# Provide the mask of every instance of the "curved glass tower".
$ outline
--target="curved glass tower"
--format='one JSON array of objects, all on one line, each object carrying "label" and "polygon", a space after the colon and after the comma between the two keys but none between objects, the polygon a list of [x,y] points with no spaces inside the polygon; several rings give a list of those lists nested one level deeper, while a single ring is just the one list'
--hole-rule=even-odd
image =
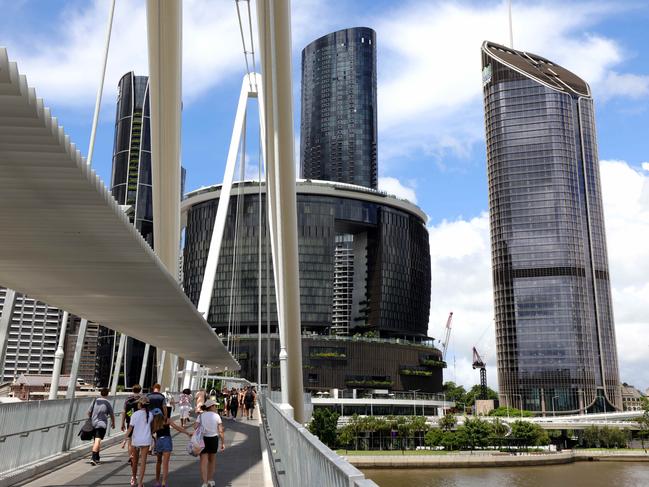
[{"label": "curved glass tower", "polygon": [[147,76],[137,76],[131,71],[123,76],[118,85],[118,94],[113,159],[113,168],[111,190],[114,197],[119,204],[129,206],[126,211],[131,221],[149,244],[153,248],[153,217],[151,183],[151,154],[149,102],[148,89],[149,85]]},{"label": "curved glass tower", "polygon": [[338,31],[324,36],[310,43],[302,52],[301,143],[301,176],[306,179],[326,180],[359,185],[376,189],[378,184],[377,165],[377,115],[376,34],[371,28],[358,27]]},{"label": "curved glass tower", "polygon": [[[129,72],[120,79],[118,86],[111,188],[112,195],[119,204],[124,206],[126,214],[149,245],[153,248],[153,222],[149,96],[149,81],[147,76],[136,76],[133,72]],[[126,344],[124,367],[124,386],[130,387],[139,381],[141,364],[143,360],[145,343],[129,337]],[[98,381],[100,385],[108,384],[110,369],[101,363],[111,363],[115,345],[114,332],[101,326],[98,353]],[[152,348],[148,362],[147,372],[143,386],[149,385],[155,369],[155,348]]]},{"label": "curved glass tower", "polygon": [[538,412],[611,411],[622,407],[609,278],[592,95],[588,84],[571,72],[544,58],[485,41],[482,47],[483,86],[485,111],[492,255],[499,384],[502,403]]}]

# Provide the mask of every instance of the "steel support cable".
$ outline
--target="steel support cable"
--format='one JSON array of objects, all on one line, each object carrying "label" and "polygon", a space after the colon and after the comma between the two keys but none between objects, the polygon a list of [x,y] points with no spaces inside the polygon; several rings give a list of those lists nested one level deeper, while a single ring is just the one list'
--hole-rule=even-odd
[{"label": "steel support cable", "polygon": [[[256,64],[255,53],[254,40],[252,24],[252,17],[250,4],[250,0],[246,0],[248,8],[247,7],[248,12],[249,30],[250,38],[251,52],[253,69],[256,74],[257,68]],[[257,89],[257,76],[254,77],[255,88]]]},{"label": "steel support cable", "polygon": [[104,54],[100,82],[96,97],[94,113],[89,144],[88,154],[86,161],[88,166],[91,166],[95,143],[97,129],[102,97],[106,71],[112,29],[115,6],[116,0],[112,0],[110,9]]},{"label": "steel support cable", "polygon": [[253,90],[251,78],[250,74],[251,74],[248,58],[248,53],[246,45],[243,24],[240,12],[239,3],[240,0],[235,0],[236,7],[239,26],[240,31],[246,69],[248,76],[249,84],[251,92]]},{"label": "steel support cable", "polygon": [[230,290],[228,327],[227,346],[228,350],[234,355],[234,341],[236,316],[234,314],[234,309],[236,305],[236,301],[235,290],[237,282],[236,278],[237,274],[238,258],[240,217],[241,209],[241,203],[243,199],[243,188],[242,181],[245,174],[245,146],[247,123],[247,117],[244,113],[242,136],[242,141],[240,147],[240,179],[237,198],[237,203],[235,211],[234,236],[232,248],[233,249]]},{"label": "steel support cable", "polygon": [[[257,298],[258,318],[258,328],[257,332],[258,336],[257,365],[257,382],[259,388],[261,386],[262,378],[262,344],[261,340],[262,330],[262,198],[262,184],[261,161],[262,157],[261,148],[261,144],[259,144],[258,159],[258,226],[257,228],[258,234],[258,294]],[[261,142],[261,128],[259,128],[259,139]]]},{"label": "steel support cable", "polygon": [[242,257],[244,249],[244,242],[242,236],[242,225],[245,225],[243,212],[245,200],[244,185],[246,166],[247,119],[247,107],[244,122],[242,136],[242,151],[240,163],[240,176],[239,193],[237,201],[236,216],[236,224],[239,228],[238,233],[238,239],[235,244],[237,247],[237,263],[236,284],[237,294],[235,295],[234,334],[234,352],[237,356],[240,351],[240,340],[242,313],[242,304],[244,261]]}]

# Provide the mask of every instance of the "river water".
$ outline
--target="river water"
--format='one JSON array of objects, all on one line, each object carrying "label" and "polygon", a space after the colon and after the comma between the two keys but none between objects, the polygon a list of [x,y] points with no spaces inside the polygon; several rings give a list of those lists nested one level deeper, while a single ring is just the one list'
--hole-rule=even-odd
[{"label": "river water", "polygon": [[649,462],[578,462],[564,465],[533,467],[430,469],[363,469],[366,477],[372,479],[381,487],[547,487],[649,487]]}]

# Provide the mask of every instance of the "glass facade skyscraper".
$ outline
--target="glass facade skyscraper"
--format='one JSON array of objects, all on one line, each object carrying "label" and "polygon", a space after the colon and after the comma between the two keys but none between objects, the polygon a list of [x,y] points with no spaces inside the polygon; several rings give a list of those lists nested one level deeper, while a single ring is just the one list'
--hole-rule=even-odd
[{"label": "glass facade skyscraper", "polygon": [[148,76],[137,76],[131,71],[123,76],[118,85],[118,89],[111,189],[113,196],[119,204],[127,206],[126,212],[131,221],[153,249],[153,216],[152,201],[150,120],[148,86]]},{"label": "glass facade skyscraper", "polygon": [[[150,123],[148,76],[136,76],[133,72],[129,72],[120,79],[118,86],[111,186],[111,191],[118,204],[122,205],[127,216],[148,243],[153,249],[153,224]],[[113,331],[102,326],[99,332],[97,380],[100,385],[107,385],[111,373],[110,366],[116,348],[115,340],[116,336]],[[145,344],[129,337],[126,344],[124,367],[124,386],[130,387],[139,381],[140,371],[144,353]],[[149,356],[145,387],[151,382],[155,368],[155,351],[153,347]]]},{"label": "glass facade skyscraper", "polygon": [[482,66],[485,113],[498,371],[501,401],[509,405],[539,412],[611,411],[622,407],[608,267],[592,95],[588,84],[571,72],[539,56],[485,41],[482,47]]},{"label": "glass facade skyscraper", "polygon": [[[340,183],[297,181],[297,198],[301,323],[303,334],[304,382],[309,389],[365,387],[440,392],[442,383],[441,353],[427,336],[430,301],[430,253],[424,213],[412,204],[378,191]],[[259,196],[257,183],[238,183],[234,186],[228,211],[208,319],[219,335],[234,337],[243,377],[254,380],[257,360],[256,337],[260,305],[264,334],[268,309],[272,334],[278,333],[272,259],[266,269],[266,254],[261,259],[261,304],[258,297],[259,259]],[[184,257],[184,290],[194,303],[198,303],[221,187],[215,186],[190,192],[181,204],[186,223]],[[261,226],[262,248],[266,249],[267,229]],[[262,220],[265,216],[265,192],[261,187]],[[269,276],[268,295],[265,277]]]},{"label": "glass facade skyscraper", "polygon": [[377,159],[377,91],[376,62],[376,33],[370,28],[358,27],[338,31],[324,36],[310,43],[302,52],[301,139],[301,176],[306,179],[325,180],[354,184],[376,189],[378,184]]}]

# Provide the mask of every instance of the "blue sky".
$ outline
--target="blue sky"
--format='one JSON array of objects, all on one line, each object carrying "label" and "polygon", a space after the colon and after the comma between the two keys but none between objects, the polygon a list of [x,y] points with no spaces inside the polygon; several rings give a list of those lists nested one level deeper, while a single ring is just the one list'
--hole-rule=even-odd
[{"label": "blue sky", "polygon": [[[296,141],[299,145],[299,105],[300,51],[309,41],[336,29],[364,24],[377,30],[378,60],[379,173],[384,190],[412,199],[429,215],[433,277],[430,335],[439,336],[448,311],[454,310],[456,319],[451,352],[455,365],[448,368],[446,378],[469,384],[478,380],[469,365],[471,347],[476,344],[490,364],[495,365],[489,252],[484,135],[479,58],[481,40],[507,43],[507,12],[505,2],[439,1],[293,0],[294,81]],[[649,384],[645,358],[649,349],[649,252],[645,249],[649,233],[649,163],[649,136],[649,30],[649,5],[645,2],[594,2],[513,1],[514,47],[540,54],[576,72],[591,84],[595,97],[597,122],[622,379],[645,389]],[[85,155],[87,148],[108,12],[109,0],[0,0],[0,46],[7,46],[9,53]],[[244,65],[234,0],[184,0],[184,61],[183,164],[187,170],[187,190],[221,181]],[[116,82],[125,71],[147,72],[144,0],[118,0],[94,165],[102,180],[110,184]],[[257,150],[253,142],[248,151],[254,163]],[[491,384],[496,383],[494,365],[489,370]]]}]

